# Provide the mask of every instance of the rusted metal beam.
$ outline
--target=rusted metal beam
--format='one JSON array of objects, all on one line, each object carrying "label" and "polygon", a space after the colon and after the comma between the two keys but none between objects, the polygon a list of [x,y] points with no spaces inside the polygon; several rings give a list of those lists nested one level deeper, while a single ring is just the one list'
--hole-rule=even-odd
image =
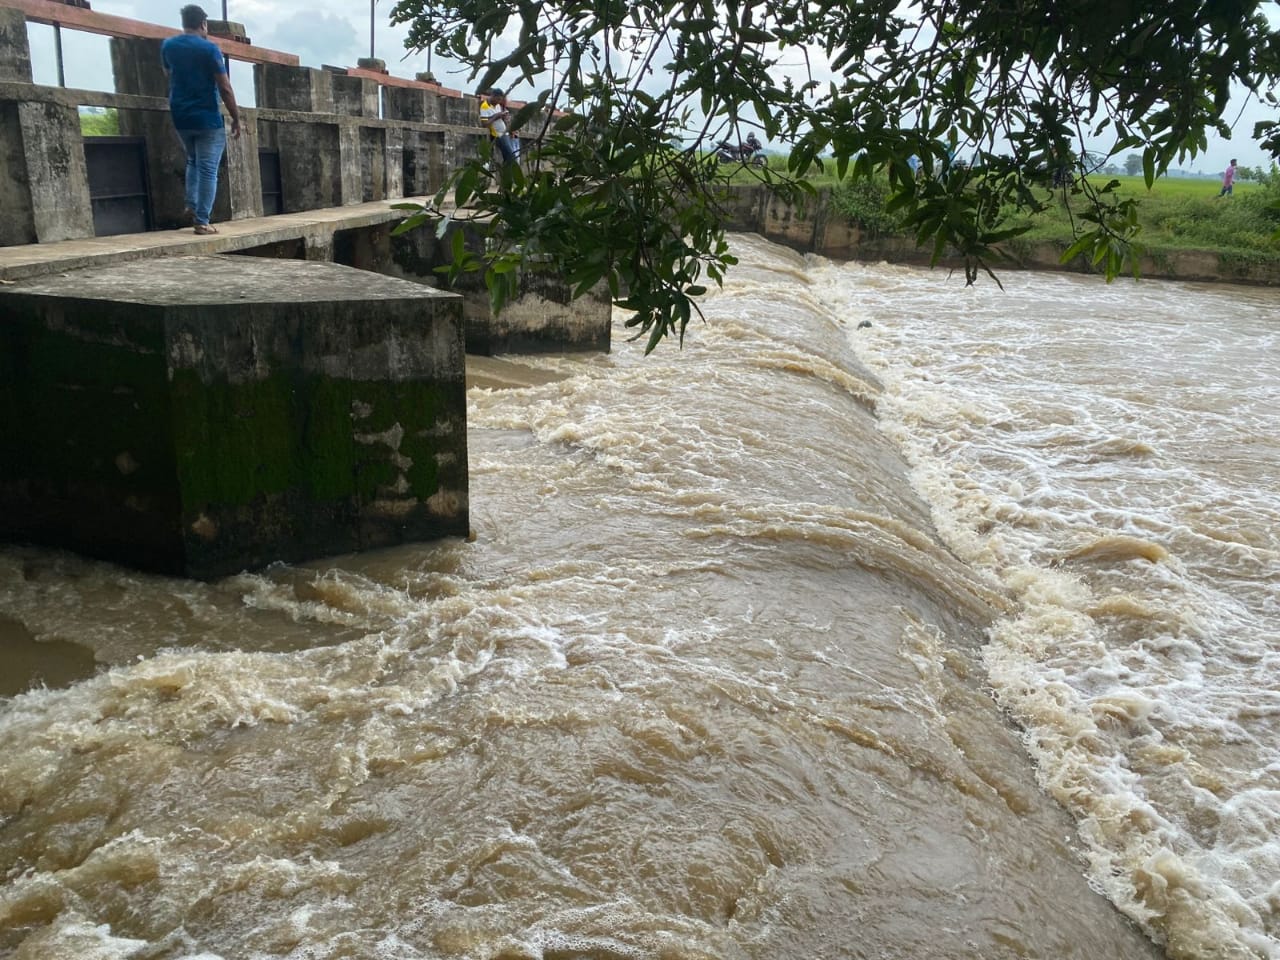
[{"label": "rusted metal beam", "polygon": [[[464,95],[462,91],[450,88],[445,88],[438,84],[424,82],[395,76],[390,74],[354,67],[347,67],[344,72],[347,76],[356,77],[372,80],[383,85],[426,90],[438,93],[444,96],[459,98]],[[0,0],[1,4],[7,0]]]},{"label": "rusted metal beam", "polygon": [[[0,7],[22,10],[28,21],[74,29],[100,35],[129,38],[162,39],[181,33],[178,29],[98,12],[47,0],[0,0]],[[249,62],[299,66],[299,56],[231,40],[210,36],[211,40],[219,46],[228,58]]]}]

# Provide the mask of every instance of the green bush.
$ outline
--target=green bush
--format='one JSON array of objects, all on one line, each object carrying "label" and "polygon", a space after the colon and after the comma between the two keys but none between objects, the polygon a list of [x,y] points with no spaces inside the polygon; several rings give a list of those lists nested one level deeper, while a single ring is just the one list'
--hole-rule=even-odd
[{"label": "green bush", "polygon": [[852,178],[838,183],[832,191],[832,206],[873,238],[901,232],[902,224],[899,219],[885,210],[890,194],[887,180],[880,178]]},{"label": "green bush", "polygon": [[[1149,192],[1141,177],[1119,177],[1119,196],[1139,199],[1138,217],[1141,228],[1138,239],[1148,253],[1158,259],[1162,253],[1183,250],[1211,250],[1273,262],[1280,258],[1280,171],[1261,180],[1238,183],[1233,196],[1218,198],[1219,185],[1216,180],[1187,178],[1159,180]],[[1074,227],[1088,226],[1080,220],[1087,204],[1081,196],[1058,197],[1039,213],[1013,212],[1007,224],[1029,228],[1019,239],[1021,244],[1054,243],[1065,249],[1072,243]]]},{"label": "green bush", "polygon": [[[1268,170],[1250,170],[1249,180],[1238,180],[1233,196],[1220,198],[1217,179],[1175,178],[1158,180],[1149,192],[1142,176],[1119,176],[1118,196],[1138,198],[1139,242],[1157,260],[1176,251],[1195,250],[1216,251],[1235,262],[1280,262],[1280,168],[1274,165]],[[890,194],[885,176],[834,178],[835,164],[826,164],[822,174],[815,173],[808,178],[814,185],[832,183],[832,209],[863,229],[870,238],[908,234],[900,217],[884,210]],[[1025,232],[1001,245],[1005,253],[1025,257],[1037,244],[1054,244],[1065,251],[1075,240],[1074,230],[1090,226],[1080,216],[1088,208],[1084,197],[1056,192],[1040,213],[1007,209],[1000,228],[1027,227]],[[1104,174],[1091,178],[1100,187],[1113,178]]]}]

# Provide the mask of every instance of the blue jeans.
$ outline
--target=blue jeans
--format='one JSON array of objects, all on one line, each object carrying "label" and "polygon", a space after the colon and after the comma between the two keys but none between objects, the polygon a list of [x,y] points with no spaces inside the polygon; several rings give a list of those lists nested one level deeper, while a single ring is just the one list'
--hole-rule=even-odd
[{"label": "blue jeans", "polygon": [[185,179],[185,200],[187,208],[194,212],[196,225],[207,225],[216,195],[219,164],[225,150],[226,140],[225,128],[220,127],[212,129],[178,131],[187,156]]},{"label": "blue jeans", "polygon": [[508,134],[502,134],[495,138],[495,143],[501,154],[505,163],[514,163],[518,162],[518,149]]}]

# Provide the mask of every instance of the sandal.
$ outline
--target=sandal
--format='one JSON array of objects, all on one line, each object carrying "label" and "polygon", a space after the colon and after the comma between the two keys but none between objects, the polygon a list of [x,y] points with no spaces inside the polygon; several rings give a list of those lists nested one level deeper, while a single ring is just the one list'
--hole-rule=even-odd
[{"label": "sandal", "polygon": [[217,234],[218,232],[212,225],[204,224],[197,224],[193,230],[194,234],[199,235],[206,235]]}]

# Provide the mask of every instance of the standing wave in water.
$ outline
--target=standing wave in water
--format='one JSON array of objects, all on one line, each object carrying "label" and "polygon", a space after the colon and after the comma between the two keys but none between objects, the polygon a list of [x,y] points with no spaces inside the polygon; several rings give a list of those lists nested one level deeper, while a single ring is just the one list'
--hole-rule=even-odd
[{"label": "standing wave in water", "polygon": [[904,452],[944,539],[967,562],[999,579],[1017,601],[1016,613],[997,622],[983,654],[1000,701],[1023,724],[1044,785],[1077,819],[1095,885],[1178,957],[1280,957],[1280,380],[1280,294],[1272,290],[1155,282],[1101,284],[1081,277],[1009,274],[1003,286],[962,289],[943,275],[895,268],[827,265],[815,275],[832,290],[833,307],[873,325],[857,338],[858,354],[887,385],[878,407],[882,427]]},{"label": "standing wave in water", "polygon": [[[1062,660],[1080,655],[1033,589],[986,555],[1017,553],[994,542],[994,524],[1047,524],[1084,496],[1065,491],[1063,503],[994,463],[991,474],[1026,495],[1006,503],[950,455],[982,417],[1038,464],[1082,388],[1061,387],[1041,429],[1011,410],[1006,427],[946,382],[950,354],[929,357],[941,329],[961,330],[976,297],[934,274],[843,266],[799,256],[749,236],[734,239],[741,263],[683,346],[643,357],[635,343],[606,356],[472,362],[468,395],[473,538],[281,566],[205,584],[140,574],[30,546],[0,548],[0,641],[51,684],[10,676],[0,701],[0,956],[14,960],[813,960],[813,958],[1132,960],[1162,954],[1101,890],[1158,936],[1175,932],[1122,894],[1139,882],[1098,810],[1147,774],[1127,760],[1105,760],[1123,730],[1163,722],[1157,689],[1126,699],[1117,689],[1086,702]],[[1162,570],[1190,562],[1176,540],[1134,527],[1111,544],[1056,535],[1040,564],[1029,558],[1022,576],[1075,596],[1090,594],[1087,578],[1131,564]],[[1071,613],[1106,621],[1181,624],[1182,609],[1151,590],[1093,591],[1092,605]],[[1165,455],[1160,437],[1096,436],[1061,453],[1095,462],[1102,474],[1133,473]],[[1082,746],[1099,758],[1100,776],[1057,774],[1054,728],[1032,710],[1038,691],[1066,722],[1075,708]],[[1245,576],[1270,533],[1198,519]],[[1005,705],[1025,724],[1038,769],[986,682],[989,662]],[[1196,755],[1220,775],[1248,744],[1221,736],[1224,754]],[[1190,664],[1193,641],[1176,635],[1162,649]],[[932,390],[912,415],[909,375]],[[1097,784],[1111,767],[1129,764],[1108,795]],[[1064,287],[1062,311],[1077,310],[1084,287]],[[1218,510],[1247,520],[1253,505],[1224,500]],[[969,499],[994,511],[968,528]],[[1201,641],[1200,677],[1217,669]]]}]

